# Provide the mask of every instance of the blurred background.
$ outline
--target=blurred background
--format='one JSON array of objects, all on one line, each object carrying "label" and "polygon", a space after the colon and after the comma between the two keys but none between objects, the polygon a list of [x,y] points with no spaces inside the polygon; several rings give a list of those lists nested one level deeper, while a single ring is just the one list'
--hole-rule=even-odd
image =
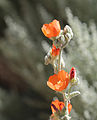
[{"label": "blurred background", "polygon": [[97,0],[36,0],[0,0],[0,120],[48,120],[51,113],[50,106],[52,100],[54,96],[58,96],[61,98],[60,94],[53,91],[47,87],[46,83],[49,77],[49,76],[53,74],[53,69],[51,65],[45,66],[44,63],[44,57],[49,49],[52,43],[50,40],[45,37],[41,31],[41,28],[44,23],[48,23],[55,19],[59,20],[62,28],[67,24],[70,25],[74,33],[74,37],[69,44],[64,50],[64,60],[66,64],[66,69],[68,73],[73,65],[78,71],[77,73],[80,79],[80,85],[76,89],[81,91],[81,95],[72,99],[71,104],[74,106],[71,112],[72,120],[97,120],[97,27],[96,29],[97,23]]}]

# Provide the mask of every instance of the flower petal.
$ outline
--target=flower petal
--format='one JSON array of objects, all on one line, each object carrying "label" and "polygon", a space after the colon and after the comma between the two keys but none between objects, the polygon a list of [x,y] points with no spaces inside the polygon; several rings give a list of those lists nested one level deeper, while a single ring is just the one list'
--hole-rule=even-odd
[{"label": "flower petal", "polygon": [[72,107],[72,106],[69,102],[68,105],[68,110],[69,114],[70,114]]},{"label": "flower petal", "polygon": [[56,47],[53,43],[52,47],[53,45],[52,50],[52,56],[56,56],[59,55],[60,51],[60,50],[61,49],[57,48]]},{"label": "flower petal", "polygon": [[56,88],[55,87],[51,82],[47,81],[47,85],[52,89],[55,90]]},{"label": "flower petal", "polygon": [[42,28],[41,28],[43,33],[44,33],[45,36],[49,38],[58,36],[61,30],[61,28],[59,22],[60,21],[54,20],[52,22],[48,24],[44,24]]},{"label": "flower petal", "polygon": [[62,81],[63,83],[64,81],[64,89],[68,86],[69,82],[69,77],[68,73],[63,70],[61,70],[58,74],[58,80]]}]

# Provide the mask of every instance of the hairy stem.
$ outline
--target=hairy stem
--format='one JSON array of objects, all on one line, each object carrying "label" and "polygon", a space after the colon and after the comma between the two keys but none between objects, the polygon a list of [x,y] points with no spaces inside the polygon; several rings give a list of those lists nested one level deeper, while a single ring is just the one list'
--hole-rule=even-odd
[{"label": "hairy stem", "polygon": [[68,101],[66,93],[63,93],[63,95],[65,106],[65,120],[70,120],[69,114],[68,111]]},{"label": "hairy stem", "polygon": [[66,111],[65,112],[65,116],[66,120],[70,120],[68,110],[68,100],[66,100],[65,103]]},{"label": "hairy stem", "polygon": [[62,49],[60,49],[59,57],[58,62],[58,71],[62,70],[61,69],[61,63],[62,53]]},{"label": "hairy stem", "polygon": [[68,41],[66,41],[61,48],[61,49],[65,48],[68,43]]}]

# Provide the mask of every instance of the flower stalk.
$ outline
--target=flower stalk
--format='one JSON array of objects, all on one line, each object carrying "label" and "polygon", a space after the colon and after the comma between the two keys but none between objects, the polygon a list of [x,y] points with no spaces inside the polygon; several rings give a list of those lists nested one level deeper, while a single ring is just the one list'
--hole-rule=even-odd
[{"label": "flower stalk", "polygon": [[70,119],[68,112],[68,101],[66,99],[65,103],[66,109],[65,114],[65,118],[66,120],[70,120],[69,117]]},{"label": "flower stalk", "polygon": [[60,49],[59,57],[58,62],[58,72],[61,71],[61,65],[62,53],[62,49]]},{"label": "flower stalk", "polygon": [[51,64],[53,67],[54,71],[54,75],[50,76],[48,82],[47,80],[47,84],[51,89],[56,91],[62,94],[63,96],[63,101],[65,102],[61,102],[57,99],[53,101],[52,102],[51,107],[52,111],[52,115],[50,116],[50,120],[70,120],[71,117],[69,115],[71,111],[72,107],[72,105],[70,103],[71,98],[76,96],[80,94],[80,92],[79,91],[75,91],[71,92],[73,87],[76,85],[78,85],[78,80],[79,80],[76,76],[76,71],[74,67],[72,67],[71,71],[70,69],[70,73],[68,73],[64,70],[63,70],[65,65],[64,64],[62,56],[62,52],[63,48],[65,48],[71,39],[72,39],[73,35],[72,29],[67,24],[64,28],[64,30],[61,30],[60,24],[59,21],[55,20],[52,21],[52,22],[48,24],[44,24],[42,28],[42,31],[46,37],[48,37],[53,43],[52,47],[45,57],[45,63],[46,65]]}]

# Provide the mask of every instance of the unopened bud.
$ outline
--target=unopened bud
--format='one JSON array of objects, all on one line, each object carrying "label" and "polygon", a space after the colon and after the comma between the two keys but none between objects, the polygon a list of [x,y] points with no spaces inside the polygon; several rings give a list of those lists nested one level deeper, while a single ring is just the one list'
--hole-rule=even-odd
[{"label": "unopened bud", "polygon": [[76,71],[74,67],[72,67],[69,74],[70,74],[70,80],[71,80],[76,77]]},{"label": "unopened bud", "polygon": [[48,65],[51,61],[51,55],[48,51],[48,53],[45,57],[45,65]]},{"label": "unopened bud", "polygon": [[72,39],[73,38],[73,34],[72,30],[70,26],[66,25],[64,28],[64,32],[65,34],[69,33],[71,37],[69,38]]}]

